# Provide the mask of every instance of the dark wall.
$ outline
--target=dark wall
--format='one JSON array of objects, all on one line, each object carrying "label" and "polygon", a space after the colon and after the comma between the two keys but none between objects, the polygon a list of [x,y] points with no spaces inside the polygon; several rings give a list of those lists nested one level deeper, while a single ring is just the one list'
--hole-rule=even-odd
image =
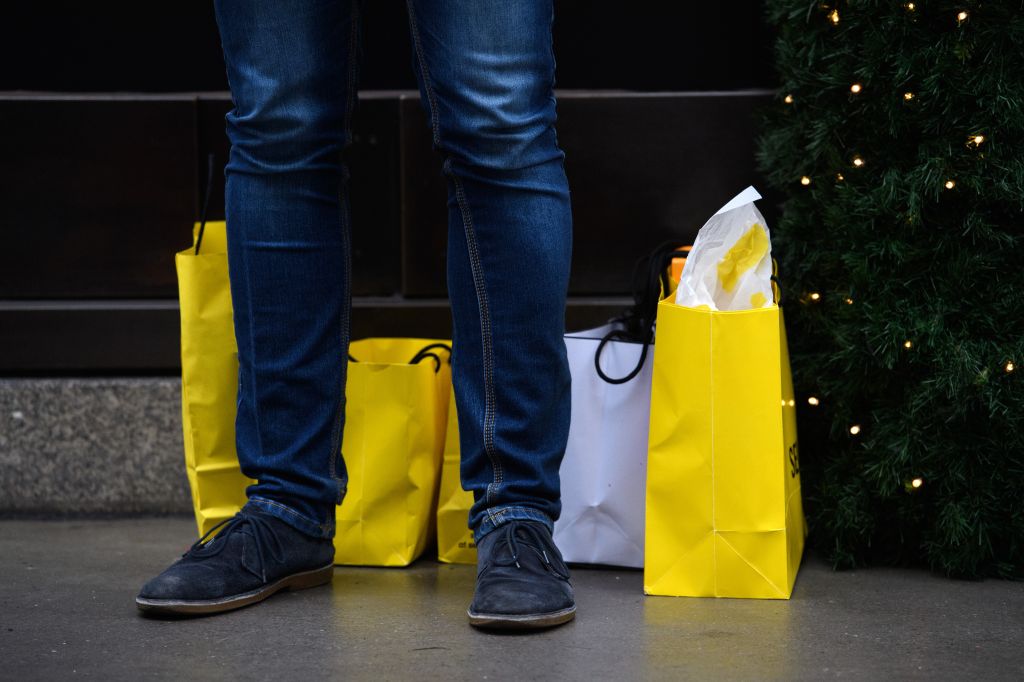
[{"label": "dark wall", "polygon": [[[0,90],[95,92],[114,91],[153,92],[217,91],[227,89],[212,1],[175,3],[127,2],[79,3],[9,3],[0,27]],[[729,90],[772,86],[769,39],[762,21],[762,1],[690,3],[655,0],[627,3],[604,0],[556,0],[555,49],[558,62],[558,87],[565,89],[629,89],[649,91],[702,90]],[[364,61],[360,89],[414,89],[405,4],[399,0],[366,0],[364,11]]]},{"label": "dark wall", "polygon": [[[230,103],[211,1],[170,3],[20,3],[0,16],[0,227],[7,239],[0,255],[0,375],[177,372],[179,352],[174,252],[187,246],[203,192],[207,154],[222,168],[228,152],[223,120]],[[634,260],[667,238],[690,241],[705,218],[739,189],[758,180],[753,157],[758,112],[771,98],[770,38],[761,27],[762,3],[621,3],[556,0],[555,50],[558,61],[559,136],[573,193],[574,256],[567,324],[571,330],[599,324],[624,308]],[[445,288],[446,189],[413,80],[404,2],[400,0],[365,0],[363,76],[351,150],[354,266],[353,336],[445,336],[451,331]],[[223,174],[215,175],[209,217],[223,217]]]}]

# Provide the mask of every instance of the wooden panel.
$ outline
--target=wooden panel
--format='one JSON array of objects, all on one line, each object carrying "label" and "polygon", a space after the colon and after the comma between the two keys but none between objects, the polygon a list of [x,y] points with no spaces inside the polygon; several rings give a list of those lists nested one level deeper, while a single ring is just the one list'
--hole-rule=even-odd
[{"label": "wooden panel", "polygon": [[7,375],[44,375],[148,372],[155,373],[180,371],[180,331],[177,301],[147,301],[87,302],[63,301],[41,302],[0,302],[0,373]]},{"label": "wooden panel", "polygon": [[568,97],[560,101],[559,139],[566,152],[566,168],[572,190],[575,227],[573,269],[570,290],[578,294],[619,293],[628,291],[634,262],[666,239],[677,239],[690,244],[703,223],[730,198],[750,184],[759,184],[755,160],[756,108],[769,100],[767,94],[689,94],[685,95]]},{"label": "wooden panel", "polygon": [[[25,376],[83,374],[175,374],[180,373],[179,316],[177,302],[172,300],[143,301],[70,301],[0,302],[0,376]],[[447,299],[405,301],[391,297],[353,299],[352,339],[376,336],[413,336],[449,338],[451,334],[451,314]],[[621,299],[574,299],[567,306],[567,329],[575,330],[598,325],[624,309],[629,302]]]},{"label": "wooden panel", "polygon": [[5,196],[0,208],[5,244],[0,253],[0,298],[174,297],[176,291],[173,253],[189,242],[191,219],[195,209],[196,130],[194,97],[32,97],[0,96],[0,186]]},{"label": "wooden panel", "polygon": [[[146,3],[61,3],[29,2],[6,2],[0,29],[0,63],[17,66],[0,70],[0,90],[159,92],[211,91],[227,89],[225,70],[212,2]],[[773,78],[771,59],[773,31],[764,26],[765,0],[737,2],[636,2],[626,5],[615,0],[559,0],[555,1],[554,48],[558,64],[559,87],[647,90],[731,89],[771,85]],[[361,86],[368,89],[415,88],[405,2],[362,2],[364,58],[361,62]]]},{"label": "wooden panel", "polygon": [[[749,184],[759,184],[755,166],[756,109],[770,99],[765,92],[659,94],[655,95],[560,92],[559,97],[559,141],[566,154],[566,168],[572,194],[574,221],[574,251],[570,292],[577,295],[621,294],[628,291],[634,262],[664,240],[673,238],[691,242],[702,223],[727,200]],[[432,152],[426,119],[416,99],[407,97],[402,103],[403,175],[403,292],[410,296],[440,296],[446,292],[443,252],[446,235],[446,189],[438,155]]]}]

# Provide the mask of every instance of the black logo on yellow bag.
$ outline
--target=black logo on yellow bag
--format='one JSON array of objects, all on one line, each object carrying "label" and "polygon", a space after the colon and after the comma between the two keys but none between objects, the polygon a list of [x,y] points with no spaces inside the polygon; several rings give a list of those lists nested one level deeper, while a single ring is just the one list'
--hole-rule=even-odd
[{"label": "black logo on yellow bag", "polygon": [[789,447],[788,454],[791,476],[795,478],[800,473],[798,449],[798,444],[795,442]]}]

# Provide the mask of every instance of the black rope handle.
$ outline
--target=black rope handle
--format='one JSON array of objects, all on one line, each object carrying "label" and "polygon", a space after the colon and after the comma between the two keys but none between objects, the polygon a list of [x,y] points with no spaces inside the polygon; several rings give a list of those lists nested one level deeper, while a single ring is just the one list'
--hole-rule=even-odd
[{"label": "black rope handle", "polygon": [[440,371],[442,364],[442,359],[436,353],[430,352],[433,350],[443,350],[448,353],[447,362],[451,365],[451,357],[452,349],[448,344],[440,343],[432,343],[419,350],[409,362],[409,364],[417,364],[425,358],[430,357],[434,359],[435,363],[435,373]]},{"label": "black rope handle", "polygon": [[209,153],[207,160],[207,176],[206,183],[203,194],[203,202],[202,204],[200,226],[197,235],[193,254],[198,256],[203,237],[207,220],[207,215],[209,202],[213,180],[214,168],[214,153]]},{"label": "black rope handle", "polygon": [[630,340],[623,338],[625,335],[622,330],[613,330],[604,336],[599,343],[595,355],[595,368],[597,373],[601,379],[610,384],[616,385],[626,383],[633,379],[642,369],[645,362],[650,344],[646,342],[643,343],[639,360],[633,370],[623,377],[619,378],[611,378],[604,372],[600,366],[600,360],[601,354],[606,344],[610,341],[619,338],[623,340]]},{"label": "black rope handle", "polygon": [[[634,305],[623,315],[612,322],[623,324],[625,328],[611,330],[601,340],[595,353],[594,364],[598,377],[610,384],[622,384],[631,380],[640,373],[646,360],[654,334],[654,325],[661,293],[669,291],[670,283],[668,268],[674,258],[688,256],[689,252],[682,249],[680,243],[669,241],[661,244],[648,255],[637,261],[634,271]],[[600,366],[600,358],[605,346],[611,339],[643,343],[637,366],[622,378],[610,378]]]},{"label": "black rope handle", "polygon": [[781,308],[783,305],[784,296],[781,284],[778,277],[778,263],[776,259],[772,257],[772,274],[770,278],[771,282],[774,284],[773,289],[773,293],[775,296],[775,303]]}]

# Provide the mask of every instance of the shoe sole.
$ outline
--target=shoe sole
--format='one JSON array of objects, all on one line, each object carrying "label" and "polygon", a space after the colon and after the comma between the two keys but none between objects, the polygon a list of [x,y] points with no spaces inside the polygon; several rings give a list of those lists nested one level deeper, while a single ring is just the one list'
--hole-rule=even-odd
[{"label": "shoe sole", "polygon": [[496,614],[476,613],[471,610],[467,611],[469,622],[472,626],[485,629],[506,630],[525,630],[549,628],[566,623],[574,619],[576,612],[576,605],[565,609],[549,613],[516,615],[510,614]]},{"label": "shoe sole", "polygon": [[207,615],[229,611],[260,602],[280,591],[289,590],[298,590],[316,587],[331,582],[334,568],[333,563],[321,568],[294,574],[284,577],[273,583],[253,591],[224,598],[208,600],[169,600],[136,598],[137,607],[143,612],[156,615]]}]

